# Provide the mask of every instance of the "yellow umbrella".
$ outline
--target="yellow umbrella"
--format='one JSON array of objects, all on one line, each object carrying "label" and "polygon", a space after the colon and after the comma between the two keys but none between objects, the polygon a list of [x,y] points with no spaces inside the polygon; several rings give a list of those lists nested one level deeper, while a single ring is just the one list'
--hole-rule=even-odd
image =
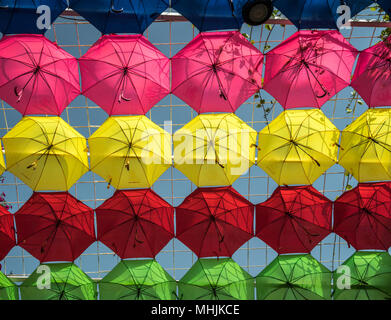
[{"label": "yellow umbrella", "polygon": [[221,113],[223,114],[207,114],[199,115],[174,134],[174,163],[175,167],[188,177],[192,182],[198,186],[209,186],[232,185],[233,182],[247,171],[255,162],[255,155],[257,132],[233,114]]},{"label": "yellow umbrella", "polygon": [[[1,175],[5,172],[6,168],[6,165],[5,165],[3,153],[1,151],[0,160],[0,175]],[[0,151],[2,150],[1,146],[1,142],[0,145]]]},{"label": "yellow umbrella", "polygon": [[345,128],[342,133],[340,158],[339,163],[360,182],[376,181],[381,180],[391,180],[391,109],[375,108],[377,109],[369,109],[350,125]]},{"label": "yellow umbrella", "polygon": [[302,110],[292,109],[285,111],[276,118],[266,127],[259,133],[259,143],[258,164],[278,185],[287,185],[310,184],[314,183],[316,179],[330,167],[337,162],[338,148],[338,143],[340,134],[339,130],[335,127],[319,109],[310,109]]},{"label": "yellow umbrella", "polygon": [[172,164],[172,145],[171,135],[150,120],[144,116],[114,116],[107,119],[99,129],[89,138],[91,170],[102,177],[111,185],[118,189],[131,188],[149,188]]},{"label": "yellow umbrella", "polygon": [[6,155],[6,159],[9,171],[19,178],[35,191],[51,190],[56,191],[67,191],[82,175],[88,171],[88,152],[85,138],[68,124],[59,117],[24,117],[14,128],[5,135],[3,139]]}]

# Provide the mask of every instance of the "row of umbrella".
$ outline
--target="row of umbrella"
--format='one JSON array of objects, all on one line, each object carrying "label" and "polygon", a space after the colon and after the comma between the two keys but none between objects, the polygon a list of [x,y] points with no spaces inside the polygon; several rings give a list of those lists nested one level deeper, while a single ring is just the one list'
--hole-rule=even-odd
[{"label": "row of umbrella", "polygon": [[[122,260],[99,282],[99,300],[254,300],[256,291],[256,300],[389,300],[391,296],[391,256],[385,252],[363,252],[355,253],[340,266],[351,270],[348,287],[339,286],[341,275],[338,270],[332,272],[310,255],[287,255],[279,256],[268,265],[254,278],[231,259],[199,259],[177,283],[155,260]],[[19,286],[21,300],[96,300],[98,296],[97,284],[75,264],[69,263],[42,264]],[[0,272],[0,300],[19,300],[18,287]],[[50,271],[50,279],[42,289],[42,271],[43,267],[46,272]]]},{"label": "row of umbrella", "polygon": [[[266,54],[265,76],[262,80],[263,54],[240,33],[236,31],[201,33],[171,59],[172,79],[170,89],[170,61],[142,35],[104,35],[79,60],[82,84],[82,93],[111,115],[144,114],[171,92],[181,99],[199,113],[214,112],[234,112],[247,100],[262,88],[272,95],[285,109],[307,107],[320,108],[337,93],[351,84],[370,107],[391,105],[391,95],[387,89],[391,80],[389,64],[391,53],[389,39],[361,52],[352,80],[351,76],[358,52],[336,31],[299,31]],[[4,36],[0,43],[0,98],[25,115],[59,115],[80,93],[78,60],[41,35]]]},{"label": "row of umbrella", "polygon": [[[36,193],[13,215],[0,206],[0,254],[0,259],[4,258],[15,245],[22,247],[41,262],[60,261],[74,261],[93,243],[98,240],[102,242],[122,259],[154,257],[175,237],[188,247],[199,257],[231,257],[241,246],[254,237],[254,205],[247,200],[231,187],[219,187],[215,188],[198,188],[192,193],[176,208],[176,218],[174,223],[174,208],[150,189],[119,190],[96,209],[97,236],[95,236],[94,217],[94,210],[82,203],[66,192]],[[340,196],[334,203],[310,186],[290,187],[278,187],[268,200],[255,206],[255,235],[280,254],[295,253],[310,253],[325,237],[334,232],[345,240],[357,250],[388,250],[391,246],[391,183],[361,184]]]}]

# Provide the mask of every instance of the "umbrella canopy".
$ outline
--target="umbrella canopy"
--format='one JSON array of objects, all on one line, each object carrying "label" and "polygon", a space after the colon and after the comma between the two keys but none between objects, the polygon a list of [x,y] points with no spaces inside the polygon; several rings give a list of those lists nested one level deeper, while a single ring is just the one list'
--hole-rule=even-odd
[{"label": "umbrella canopy", "polygon": [[[0,157],[0,175],[1,175],[5,172],[6,168],[6,165],[4,161],[4,157],[3,152],[1,152]],[[3,151],[3,148],[1,146],[1,141],[0,143],[0,151]]]},{"label": "umbrella canopy", "polygon": [[19,300],[19,294],[17,285],[9,279],[1,272],[0,273],[0,300]]},{"label": "umbrella canopy", "polygon": [[331,300],[331,285],[332,273],[324,266],[309,254],[304,255],[280,255],[267,266],[256,278],[257,300]]},{"label": "umbrella canopy", "polygon": [[174,236],[174,208],[154,192],[150,189],[141,189],[139,190],[117,190],[113,196],[96,209],[98,240],[105,244],[123,259],[130,258],[138,258],[155,257],[167,244]]},{"label": "umbrella canopy", "polygon": [[176,300],[176,281],[154,260],[122,260],[117,266],[102,279],[99,283],[100,300]]},{"label": "umbrella canopy", "polygon": [[254,300],[254,278],[244,270],[233,260],[229,258],[221,259],[199,259],[183,277],[178,284],[179,299],[186,300]]},{"label": "umbrella canopy", "polygon": [[340,91],[350,85],[351,75],[358,52],[338,31],[324,31],[306,30],[297,32],[267,53],[264,83],[263,89],[272,95],[285,109],[303,107],[320,108],[330,99]]},{"label": "umbrella canopy", "polygon": [[0,260],[3,260],[12,248],[16,245],[15,236],[14,219],[12,214],[2,206],[0,204]]},{"label": "umbrella canopy", "polygon": [[172,58],[172,93],[184,101],[198,113],[213,112],[233,112],[249,98],[259,90],[261,86],[262,76],[263,54],[256,48],[238,31],[230,32],[209,32],[200,34]]},{"label": "umbrella canopy", "polygon": [[15,214],[16,227],[18,231],[18,245],[27,251],[41,262],[58,261],[74,261],[96,240],[94,226],[94,215],[93,210],[66,192],[61,192],[57,193],[34,193],[31,197]]},{"label": "umbrella canopy", "polygon": [[63,120],[58,117],[24,117],[3,137],[3,141],[6,153],[7,169],[35,191],[64,191],[70,189],[73,184],[85,173],[89,170],[86,141],[84,137]]},{"label": "umbrella canopy", "polygon": [[321,28],[330,29],[339,29],[337,22],[340,16],[337,10],[340,5],[346,5],[350,8],[351,18],[373,3],[371,0],[300,0],[296,1],[286,0],[274,0],[273,5],[278,9],[299,29],[317,29]]},{"label": "umbrella canopy", "polygon": [[253,228],[254,206],[231,187],[222,187],[218,188],[199,188],[186,198],[182,204],[176,208],[176,238],[183,242],[187,246],[199,257],[224,256],[232,256],[236,250],[253,237]]},{"label": "umbrella canopy", "polygon": [[388,183],[361,183],[355,188],[346,192],[335,201],[334,206],[334,232],[343,238],[357,250],[366,250],[370,249],[387,250],[391,245],[391,185]]},{"label": "umbrella canopy", "polygon": [[365,50],[360,53],[354,75],[352,79],[351,86],[357,91],[367,104],[370,107],[387,106],[391,105],[391,93],[389,89],[391,85],[391,36],[385,40]]},{"label": "umbrella canopy", "polygon": [[386,252],[375,252],[357,251],[341,265],[349,268],[350,274],[349,278],[350,282],[350,289],[341,289],[337,287],[341,276],[347,276],[346,274],[340,273],[339,274],[338,269],[334,272],[334,290],[333,294],[334,300],[391,300],[391,256]]},{"label": "umbrella canopy", "polygon": [[142,35],[104,35],[79,60],[81,73],[83,94],[93,101],[110,115],[145,114],[158,102],[170,93],[170,61]]},{"label": "umbrella canopy", "polygon": [[104,178],[110,184],[119,189],[130,188],[146,188],[151,187],[156,180],[172,165],[172,156],[171,135],[150,120],[144,116],[130,116],[122,117],[109,117],[89,139],[91,170]]},{"label": "umbrella canopy", "polygon": [[77,60],[71,55],[49,40],[42,35],[29,35],[4,36],[0,42],[0,98],[24,115],[60,115],[67,106],[80,94],[79,73]]},{"label": "umbrella canopy", "polygon": [[257,132],[250,127],[234,114],[209,114],[207,115],[199,115],[174,134],[174,166],[189,178],[192,182],[198,186],[225,186],[230,185],[250,168],[255,162],[255,155]]},{"label": "umbrella canopy", "polygon": [[169,0],[94,0],[93,4],[90,0],[74,0],[70,7],[77,12],[87,20],[100,31],[104,34],[117,33],[137,33],[142,34],[149,26],[155,20],[168,8]]},{"label": "umbrella canopy", "polygon": [[[37,22],[42,13],[37,13],[37,9],[41,6],[47,6],[51,9],[49,13],[51,22],[54,22],[57,17],[68,7],[67,0],[2,0],[0,4],[0,32],[4,34],[19,34],[23,33],[38,34],[43,34],[48,30],[45,28],[40,29]],[[45,14],[47,14],[46,10]]]},{"label": "umbrella canopy", "polygon": [[20,285],[21,299],[24,300],[97,300],[97,285],[78,267],[72,263],[54,263],[52,264],[45,264],[41,265],[50,269],[50,288],[45,289],[40,286],[47,285],[41,278],[45,272],[38,272],[39,267]]},{"label": "umbrella canopy", "polygon": [[369,109],[356,120],[342,131],[341,148],[339,158],[339,164],[342,166],[360,182],[382,181],[391,179],[391,109],[384,109]]},{"label": "umbrella canopy", "polygon": [[321,194],[311,186],[300,186],[298,187],[278,187],[267,201],[261,203],[256,206],[256,235],[280,254],[291,253],[310,253],[314,247],[328,235],[330,234],[332,227],[332,202],[327,198]]},{"label": "umbrella canopy", "polygon": [[379,4],[384,11],[389,15],[391,15],[391,1],[389,0],[374,0],[375,3]]},{"label": "umbrella canopy", "polygon": [[329,168],[337,162],[338,152],[338,145],[340,132],[320,110],[316,109],[308,109],[306,110],[287,110],[282,113],[259,133],[259,139],[258,166],[262,168],[277,184],[283,185],[312,184]]}]

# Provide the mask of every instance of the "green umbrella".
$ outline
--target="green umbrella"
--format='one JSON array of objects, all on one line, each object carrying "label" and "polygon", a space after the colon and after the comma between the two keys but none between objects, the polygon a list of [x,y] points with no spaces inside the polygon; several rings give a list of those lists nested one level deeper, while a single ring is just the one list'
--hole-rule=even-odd
[{"label": "green umbrella", "polygon": [[332,273],[324,266],[309,254],[302,254],[298,255],[280,255],[274,260],[256,277],[257,299],[260,300],[322,300],[331,298],[331,283]]},{"label": "green umbrella", "polygon": [[99,282],[100,300],[176,300],[176,281],[153,259],[147,260],[123,260]]},{"label": "green umbrella", "polygon": [[[48,269],[40,270],[38,268],[24,281],[20,287],[22,300],[96,300],[97,296],[97,285],[78,267],[72,263],[55,263],[41,265]],[[43,278],[47,276],[50,283],[50,288],[45,287],[48,283]]]},{"label": "green umbrella", "polygon": [[1,272],[0,273],[0,300],[19,300],[18,287],[9,279]]},{"label": "green umbrella", "polygon": [[179,293],[179,298],[186,300],[254,300],[254,278],[245,271],[235,262],[230,258],[222,258],[220,259],[199,259],[178,283]]},{"label": "green umbrella", "polygon": [[[391,256],[386,252],[374,252],[358,251],[343,263],[342,266],[348,267],[349,276],[346,271],[342,272],[342,269],[337,269],[334,273],[334,291],[333,295],[335,300],[387,300],[391,299]],[[350,289],[341,287],[341,277],[350,278]]]}]

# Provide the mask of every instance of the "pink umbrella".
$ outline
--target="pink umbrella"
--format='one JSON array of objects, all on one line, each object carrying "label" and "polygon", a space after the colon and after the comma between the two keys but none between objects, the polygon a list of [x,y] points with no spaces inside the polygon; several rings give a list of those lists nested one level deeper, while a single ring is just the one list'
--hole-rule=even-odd
[{"label": "pink umbrella", "polygon": [[24,115],[34,115],[41,114],[60,115],[67,105],[80,94],[79,74],[78,69],[77,59],[46,38],[42,35],[17,35],[13,36],[4,36],[0,42],[0,98],[6,102]]},{"label": "pink umbrella", "polygon": [[262,77],[263,54],[257,49],[237,31],[228,32],[209,32],[201,33],[184,48],[172,58],[172,92],[199,113],[210,112],[233,112],[250,97],[260,89]]},{"label": "pink umbrella", "polygon": [[355,48],[351,46],[339,32],[335,30],[329,31],[320,31],[305,30],[297,32],[275,48],[266,54],[266,66],[264,84],[264,90],[269,93],[286,109],[301,107],[315,107],[319,108],[337,93],[349,85],[352,71],[358,52]]},{"label": "pink umbrella", "polygon": [[170,68],[169,59],[165,56],[142,35],[104,35],[92,46],[84,56],[79,59],[82,81],[83,94],[102,108],[110,115],[145,114],[169,93],[170,82],[169,77]]},{"label": "pink umbrella", "polygon": [[360,95],[362,97],[369,107],[387,106],[391,105],[391,38],[390,37],[383,42],[381,42],[365,50],[360,53],[358,61],[352,81],[351,85]]}]

